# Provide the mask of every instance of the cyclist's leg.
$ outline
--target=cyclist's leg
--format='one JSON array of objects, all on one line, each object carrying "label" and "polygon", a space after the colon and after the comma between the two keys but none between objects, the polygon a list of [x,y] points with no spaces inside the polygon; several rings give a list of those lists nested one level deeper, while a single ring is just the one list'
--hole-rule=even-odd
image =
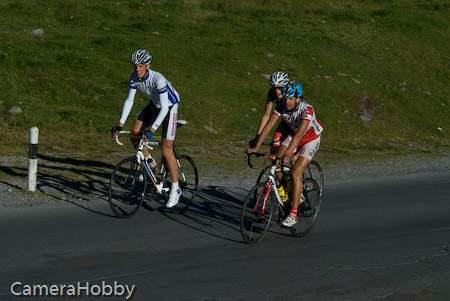
[{"label": "cyclist's leg", "polygon": [[275,131],[275,132],[272,139],[271,149],[271,153],[273,153],[277,152],[281,144],[282,138],[282,133],[279,129],[283,121],[282,120],[279,125]]},{"label": "cyclist's leg", "polygon": [[[133,145],[136,149],[138,146],[138,144],[141,138],[139,132],[149,126],[149,124],[153,123],[156,118],[158,114],[156,107],[151,104],[147,104],[138,114],[132,126],[130,133],[130,138]],[[149,153],[148,149],[144,147],[142,151],[145,157],[149,157]]]},{"label": "cyclist's leg", "polygon": [[130,138],[131,142],[136,149],[137,147],[141,137],[140,138],[139,132],[141,129],[143,125],[143,121],[141,120],[136,119],[133,124],[130,131]]},{"label": "cyclist's leg", "polygon": [[271,153],[277,153],[278,150],[281,145],[282,141],[284,141],[289,134],[290,130],[286,123],[285,123],[282,119],[276,129],[272,139],[271,149]]},{"label": "cyclist's leg", "polygon": [[163,139],[162,141],[161,148],[162,155],[169,171],[171,176],[172,182],[178,182],[178,168],[175,156],[173,150],[174,140]]},{"label": "cyclist's leg", "polygon": [[[284,155],[289,144],[288,143],[286,144],[284,140],[283,142],[278,149],[276,156],[278,158]],[[283,177],[283,173],[281,171],[277,171],[276,174],[277,178],[282,185],[284,186],[286,185],[286,181]],[[279,162],[276,162],[277,166],[278,166]]]},{"label": "cyclist's leg", "polygon": [[302,193],[303,187],[302,182],[303,174],[305,170],[308,166],[318,149],[320,145],[320,136],[317,138],[307,143],[300,147],[298,154],[299,155],[297,161],[291,169],[291,173],[293,178],[293,204],[291,208],[298,209]]},{"label": "cyclist's leg", "polygon": [[292,207],[290,208],[297,210],[299,206],[302,192],[303,189],[302,184],[302,180],[304,171],[307,167],[309,165],[310,161],[309,159],[303,156],[299,156],[299,157],[294,165],[291,169],[291,173],[293,181],[293,191],[292,196],[293,198],[292,203]]},{"label": "cyclist's leg", "polygon": [[178,168],[173,148],[176,134],[177,124],[177,118],[178,104],[174,104],[169,110],[167,115],[162,124],[162,137],[161,152],[169,170],[171,177],[173,183],[178,181]]}]

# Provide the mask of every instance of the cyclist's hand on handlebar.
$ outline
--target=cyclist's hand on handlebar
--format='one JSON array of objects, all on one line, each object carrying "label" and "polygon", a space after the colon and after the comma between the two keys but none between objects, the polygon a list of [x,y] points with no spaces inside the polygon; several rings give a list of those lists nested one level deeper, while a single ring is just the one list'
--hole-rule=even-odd
[{"label": "cyclist's hand on handlebar", "polygon": [[116,138],[121,130],[122,130],[122,126],[117,126],[119,125],[115,126],[111,129],[112,138]]},{"label": "cyclist's hand on handlebar", "polygon": [[256,148],[249,148],[246,150],[246,154],[254,153],[257,152],[258,149]]},{"label": "cyclist's hand on handlebar", "polygon": [[245,152],[244,161],[247,161],[249,159],[249,155],[252,153],[256,152],[257,151],[253,148],[248,148],[250,149],[246,149]]},{"label": "cyclist's hand on handlebar", "polygon": [[147,139],[147,140],[151,140],[153,136],[153,133],[150,131],[145,131],[145,135]]}]

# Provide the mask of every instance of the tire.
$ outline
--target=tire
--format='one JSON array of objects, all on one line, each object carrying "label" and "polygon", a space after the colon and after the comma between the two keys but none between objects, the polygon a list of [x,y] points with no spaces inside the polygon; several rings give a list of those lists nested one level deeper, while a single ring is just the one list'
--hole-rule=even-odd
[{"label": "tire", "polygon": [[260,173],[257,179],[256,185],[257,184],[262,182],[266,182],[268,178],[268,175],[272,166],[272,164],[271,164],[267,166],[263,168],[263,169]]},{"label": "tire", "polygon": [[114,169],[110,178],[108,196],[111,209],[117,217],[124,218],[128,218],[134,215],[139,209],[144,199],[146,191],[146,178],[143,174],[140,181],[139,176],[141,173],[139,165],[134,156],[120,161]]},{"label": "tire", "polygon": [[187,155],[179,155],[177,158],[179,184],[182,191],[182,194],[179,201],[177,205],[172,208],[172,212],[177,213],[183,213],[190,207],[194,200],[197,194],[198,190],[198,172],[195,164],[192,158]]},{"label": "tire", "polygon": [[320,194],[320,199],[322,200],[323,191],[324,185],[324,181],[322,169],[319,164],[319,163],[315,161],[311,161],[304,173],[304,179],[311,178],[315,180],[318,185]]},{"label": "tire", "polygon": [[303,194],[305,198],[303,204],[300,204],[298,212],[298,222],[294,226],[290,228],[292,235],[299,237],[306,236],[304,235],[308,234],[314,225],[319,212],[321,203],[319,186],[315,180],[311,178],[308,178],[303,180]]},{"label": "tire", "polygon": [[272,218],[275,204],[274,195],[270,188],[266,186],[266,183],[259,183],[252,188],[245,199],[241,213],[240,222],[240,228],[242,237],[247,244],[256,243],[262,239],[270,225]]}]

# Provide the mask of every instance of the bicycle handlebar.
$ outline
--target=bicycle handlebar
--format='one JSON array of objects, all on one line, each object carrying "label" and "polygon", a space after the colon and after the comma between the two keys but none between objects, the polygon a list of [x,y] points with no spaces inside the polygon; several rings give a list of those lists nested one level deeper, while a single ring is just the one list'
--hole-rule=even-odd
[{"label": "bicycle handlebar", "polygon": [[251,163],[251,159],[250,159],[252,155],[255,155],[257,157],[266,157],[273,160],[276,159],[276,156],[271,154],[257,153],[259,152],[252,153],[248,153],[248,150],[245,151],[245,156],[244,160],[247,160],[247,162],[250,168],[253,168],[253,165]]},{"label": "bicycle handlebar", "polygon": [[275,159],[281,159],[279,160],[279,164],[280,170],[282,170],[284,172],[290,170],[290,167],[285,166],[283,156],[278,158],[273,154],[267,154],[255,152],[256,153],[248,153],[248,150],[245,151],[245,156],[244,160],[247,160],[247,162],[250,168],[253,168],[253,165],[251,163],[251,156],[254,155],[257,157],[265,157],[270,159],[273,161],[277,160]]},{"label": "bicycle handlebar", "polygon": [[[115,138],[111,138],[111,140],[115,139],[116,143],[122,146],[123,144],[123,143],[119,141],[118,136],[121,134],[130,134],[130,131],[127,131],[121,130]],[[179,120],[181,119],[177,120],[177,128],[179,128],[182,126],[187,124],[188,122],[185,120]],[[147,142],[146,145],[148,147],[151,149],[153,149],[148,145],[160,145],[160,142]]]},{"label": "bicycle handlebar", "polygon": [[115,139],[113,140],[115,140],[117,144],[122,146],[123,144],[123,143],[119,141],[119,135],[122,134],[129,134],[130,132],[131,131],[127,131],[121,130],[115,138],[111,137],[111,140]]},{"label": "bicycle handlebar", "polygon": [[[118,145],[123,145],[123,143],[119,141],[119,135],[122,134],[130,134],[130,131],[125,131],[121,130],[115,138],[111,138],[111,140],[114,139]],[[151,150],[153,150],[153,148],[149,145],[160,145],[160,142],[149,141],[144,144]]]}]

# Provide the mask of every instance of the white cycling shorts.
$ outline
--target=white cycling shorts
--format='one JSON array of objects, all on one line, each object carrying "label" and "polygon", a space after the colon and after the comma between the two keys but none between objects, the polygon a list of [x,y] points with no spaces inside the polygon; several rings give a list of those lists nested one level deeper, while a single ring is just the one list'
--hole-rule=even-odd
[{"label": "white cycling shorts", "polygon": [[[321,139],[321,135],[315,139],[307,143],[300,147],[300,148],[297,152],[300,156],[304,157],[310,161],[311,161],[314,156],[317,152],[319,148]],[[282,145],[289,146],[289,145],[292,140],[292,136],[290,136],[284,140],[282,144]]]}]

